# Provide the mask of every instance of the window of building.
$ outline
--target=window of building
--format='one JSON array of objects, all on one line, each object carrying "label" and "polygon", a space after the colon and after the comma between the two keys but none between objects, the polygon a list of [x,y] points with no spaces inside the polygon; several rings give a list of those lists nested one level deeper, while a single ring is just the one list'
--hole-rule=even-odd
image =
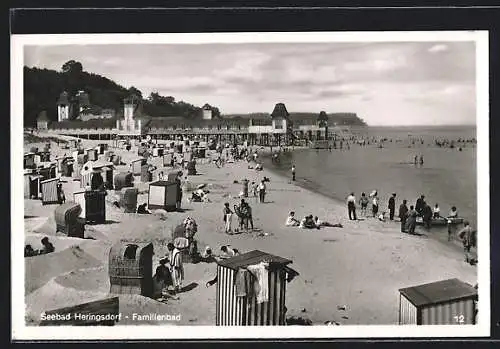
[{"label": "window of building", "polygon": [[218,131],[219,130],[221,130],[221,126],[219,123],[217,126]]},{"label": "window of building", "polygon": [[278,129],[283,129],[283,120],[281,119],[275,119],[275,122],[274,123],[275,127],[273,128]]}]

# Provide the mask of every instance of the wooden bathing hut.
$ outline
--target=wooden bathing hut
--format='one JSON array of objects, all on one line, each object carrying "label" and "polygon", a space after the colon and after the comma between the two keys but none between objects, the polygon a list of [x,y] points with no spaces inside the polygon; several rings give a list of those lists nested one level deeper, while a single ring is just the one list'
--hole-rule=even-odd
[{"label": "wooden bathing hut", "polygon": [[94,148],[90,148],[86,149],[86,155],[88,156],[88,160],[90,161],[94,161],[98,160],[98,151]]},{"label": "wooden bathing hut", "polygon": [[82,210],[81,206],[77,203],[73,202],[67,202],[57,207],[54,212],[54,216],[56,224],[56,231],[63,233],[70,237],[84,238],[85,223],[84,219],[79,217]]},{"label": "wooden bathing hut", "polygon": [[40,186],[41,176],[40,176],[36,174],[31,170],[25,170],[24,175],[24,198],[29,199],[33,197],[38,198],[41,191]]},{"label": "wooden bathing hut", "polygon": [[476,310],[477,290],[472,286],[455,278],[446,280],[400,289],[399,320],[400,325],[467,325],[475,324]]},{"label": "wooden bathing hut", "polygon": [[172,165],[173,154],[171,153],[165,153],[163,156],[163,167],[171,167]]},{"label": "wooden bathing hut", "polygon": [[164,148],[155,147],[154,149],[153,147],[152,155],[155,157],[162,157],[164,154]]},{"label": "wooden bathing hut", "polygon": [[[225,260],[217,261],[216,322],[216,326],[252,326],[275,325],[285,325],[286,321],[285,315],[286,282],[299,274],[287,266],[291,260],[276,256],[258,250],[254,250]],[[268,288],[267,298],[261,298],[259,303],[257,297],[259,292],[252,292],[259,280],[251,270],[252,266],[256,266],[263,262],[267,264],[266,272],[261,275],[267,275],[266,281]],[[236,287],[237,280],[242,287]]]},{"label": "wooden bathing hut", "polygon": [[106,212],[105,199],[106,193],[105,191],[91,190],[84,190],[73,193],[74,202],[78,203],[82,208],[82,212],[80,213],[80,217],[85,219],[85,223],[93,223],[100,224],[105,223],[106,219]]},{"label": "wooden bathing hut", "polygon": [[[30,187],[29,192],[29,196],[30,200],[32,198],[37,199],[41,198],[41,182],[43,179],[43,177],[37,174],[30,174],[29,177]],[[26,187],[26,181],[29,180],[25,178],[25,189]]]},{"label": "wooden bathing hut", "polygon": [[153,268],[152,264],[153,250],[153,243],[141,243],[135,242],[121,241],[111,247],[109,254],[109,261],[110,293],[117,294],[136,294],[148,297],[152,296],[153,290]]},{"label": "wooden bathing hut", "polygon": [[34,169],[36,168],[35,159],[35,153],[26,153],[25,155],[24,153],[23,167],[26,169]]},{"label": "wooden bathing hut", "polygon": [[124,213],[136,213],[137,209],[138,188],[131,187],[125,187],[121,189],[120,196],[120,207],[124,209]]},{"label": "wooden bathing hut", "polygon": [[40,182],[42,196],[41,197],[42,201],[42,205],[54,204],[59,203],[59,199],[57,185],[58,187],[59,182],[59,178],[52,178],[50,179],[44,180]]},{"label": "wooden bathing hut", "polygon": [[114,180],[114,189],[115,191],[119,191],[123,188],[129,187],[133,187],[134,177],[132,173],[130,172],[122,172],[115,175]]},{"label": "wooden bathing hut", "polygon": [[169,212],[175,211],[177,208],[177,200],[179,193],[181,189],[179,183],[172,181],[157,181],[149,184],[148,199],[148,209],[163,209]]},{"label": "wooden bathing hut", "polygon": [[143,165],[146,165],[147,161],[147,159],[145,158],[138,158],[138,159],[131,161],[130,165],[131,167],[131,171],[135,177],[141,175],[141,169]]}]

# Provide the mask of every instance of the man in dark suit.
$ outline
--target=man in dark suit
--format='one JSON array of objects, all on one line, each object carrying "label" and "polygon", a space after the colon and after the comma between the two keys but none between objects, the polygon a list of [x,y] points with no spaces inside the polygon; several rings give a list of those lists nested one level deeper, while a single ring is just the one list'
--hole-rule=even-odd
[{"label": "man in dark suit", "polygon": [[389,217],[392,222],[394,220],[395,204],[396,193],[393,193],[389,200],[388,204],[388,208],[390,213],[390,216]]}]

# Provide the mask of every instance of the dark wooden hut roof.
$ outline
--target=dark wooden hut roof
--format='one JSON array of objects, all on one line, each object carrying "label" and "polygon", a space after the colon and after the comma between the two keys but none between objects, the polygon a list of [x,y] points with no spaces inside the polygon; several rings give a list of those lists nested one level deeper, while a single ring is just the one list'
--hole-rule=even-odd
[{"label": "dark wooden hut roof", "polygon": [[433,305],[477,297],[477,290],[472,286],[455,278],[446,280],[400,289],[399,292],[405,296],[411,303],[418,307],[423,306]]},{"label": "dark wooden hut roof", "polygon": [[271,113],[271,117],[274,118],[280,117],[283,118],[288,118],[289,114],[284,104],[282,103],[277,103],[274,108],[273,112]]},{"label": "dark wooden hut roof", "polygon": [[236,270],[241,267],[248,267],[246,266],[257,264],[261,262],[266,261],[272,264],[276,264],[280,265],[285,266],[293,262],[291,260],[277,256],[258,250],[255,250],[227,259],[219,261],[218,265],[222,266]]}]

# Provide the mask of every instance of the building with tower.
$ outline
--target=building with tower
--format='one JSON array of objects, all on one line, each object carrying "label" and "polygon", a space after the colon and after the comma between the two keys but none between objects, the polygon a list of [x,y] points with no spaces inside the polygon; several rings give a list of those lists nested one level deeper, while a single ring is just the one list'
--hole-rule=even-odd
[{"label": "building with tower", "polygon": [[50,121],[47,115],[47,113],[45,110],[40,112],[37,118],[37,129],[40,130],[47,130]]},{"label": "building with tower", "polygon": [[132,95],[125,99],[124,100],[123,118],[118,118],[116,121],[116,130],[118,134],[124,135],[128,135],[132,136],[141,135],[145,133],[147,124],[148,124],[151,118],[144,114],[140,100],[137,96]]},{"label": "building with tower", "polygon": [[203,120],[212,120],[213,118],[213,111],[210,105],[206,104],[205,104],[202,109]]},{"label": "building with tower", "polygon": [[68,92],[64,91],[60,94],[58,101],[57,102],[58,118],[58,122],[60,122],[71,119],[70,118],[70,104],[68,96]]}]

